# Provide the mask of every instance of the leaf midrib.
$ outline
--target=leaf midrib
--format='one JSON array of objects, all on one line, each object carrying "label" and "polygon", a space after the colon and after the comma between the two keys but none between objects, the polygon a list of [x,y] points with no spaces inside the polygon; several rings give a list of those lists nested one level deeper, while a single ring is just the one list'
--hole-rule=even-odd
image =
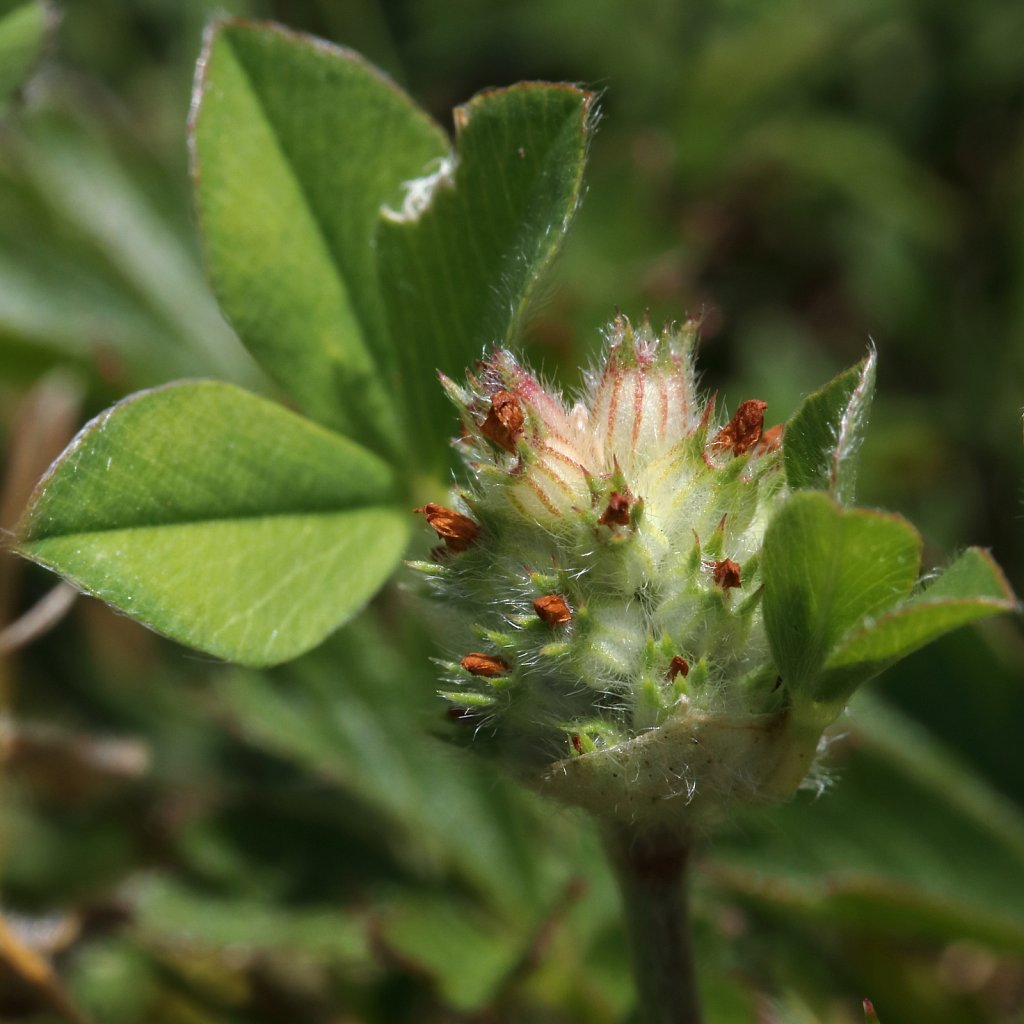
[{"label": "leaf midrib", "polygon": [[220,523],[226,524],[262,520],[315,518],[329,516],[339,516],[360,512],[402,512],[400,504],[383,501],[324,509],[258,511],[213,516],[176,519],[156,522],[117,524],[67,532],[54,532],[30,536],[19,541],[18,550],[28,553],[33,545],[56,539],[65,540],[77,537],[84,538],[118,532],[210,525]]}]

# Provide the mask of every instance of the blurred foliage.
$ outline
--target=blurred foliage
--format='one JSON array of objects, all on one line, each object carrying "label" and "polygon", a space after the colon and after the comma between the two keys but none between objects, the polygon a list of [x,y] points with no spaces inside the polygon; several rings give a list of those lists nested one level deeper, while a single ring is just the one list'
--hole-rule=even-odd
[{"label": "blurred foliage", "polygon": [[[701,4],[453,0],[253,2],[66,0],[59,28],[0,124],[0,526],[12,526],[34,481],[81,421],[130,389],[180,376],[217,376],[259,388],[260,377],[215,308],[201,270],[191,216],[184,126],[203,24],[216,11],[275,18],[356,48],[386,68],[441,120],[478,88],[529,78],[572,80],[605,90],[584,205],[525,342],[532,360],[571,385],[615,307],[673,318],[703,312],[705,378],[730,404],[757,395],[779,421],[807,391],[878,345],[880,384],[860,476],[861,500],[906,513],[922,528],[936,564],[969,542],[990,546],[1019,592],[1024,586],[1020,410],[1024,385],[1024,6],[1013,0],[954,5],[934,0],[713,0]],[[0,658],[0,748],[4,757],[0,955],[0,1019],[186,1022],[625,1022],[632,1001],[615,895],[589,824],[519,793],[443,739],[459,726],[445,721],[433,696],[430,631],[400,585],[321,651],[268,674],[228,668],[186,653],[83,599],[44,639]],[[1010,1024],[1024,1016],[1024,778],[1018,741],[1024,714],[1024,646],[1018,622],[1004,621],[943,640],[880,679],[834,743],[823,794],[741,822],[705,850],[695,883],[696,928],[710,1021],[855,1022],[868,995],[886,1024]],[[0,567],[0,623],[12,622],[52,590],[53,579],[4,555]],[[28,969],[53,959],[58,975]]]}]

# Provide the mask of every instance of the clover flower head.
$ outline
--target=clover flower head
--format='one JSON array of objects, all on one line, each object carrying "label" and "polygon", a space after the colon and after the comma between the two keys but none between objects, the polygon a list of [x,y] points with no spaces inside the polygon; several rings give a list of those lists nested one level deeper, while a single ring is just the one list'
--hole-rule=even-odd
[{"label": "clover flower head", "polygon": [[469,478],[447,506],[428,504],[419,509],[443,543],[415,567],[427,574],[444,608],[441,633],[454,658],[441,664],[453,719],[473,725],[478,747],[495,753],[519,775],[551,795],[628,825],[683,831],[710,825],[739,802],[774,802],[788,798],[813,772],[826,728],[840,715],[856,686],[933,637],[963,622],[1016,607],[1012,592],[987,553],[970,548],[944,574],[919,584],[921,538],[901,517],[848,507],[874,379],[875,353],[805,399],[786,427],[765,428],[765,402],[743,400],[727,421],[698,390],[694,367],[695,323],[655,330],[620,316],[608,327],[604,355],[572,406],[502,349],[478,363],[463,385],[441,376],[463,424],[456,444]]},{"label": "clover flower head", "polygon": [[[464,385],[441,379],[462,420],[462,435],[455,443],[469,471],[470,484],[456,494],[453,509],[429,505],[420,510],[444,543],[421,568],[453,614],[450,642],[462,644],[462,656],[445,664],[445,695],[459,719],[475,722],[480,741],[512,761],[517,771],[571,801],[633,819],[653,796],[668,816],[710,792],[739,791],[755,784],[749,763],[718,764],[701,769],[690,750],[701,733],[739,747],[755,726],[769,727],[780,710],[760,610],[759,554],[766,523],[786,492],[780,461],[780,429],[764,430],[765,402],[745,400],[724,425],[715,418],[715,398],[702,398],[694,371],[695,323],[656,332],[646,320],[636,329],[621,315],[609,326],[603,362],[588,375],[581,399],[571,406],[502,349],[480,363]],[[650,778],[632,785],[615,783],[642,765]]]}]

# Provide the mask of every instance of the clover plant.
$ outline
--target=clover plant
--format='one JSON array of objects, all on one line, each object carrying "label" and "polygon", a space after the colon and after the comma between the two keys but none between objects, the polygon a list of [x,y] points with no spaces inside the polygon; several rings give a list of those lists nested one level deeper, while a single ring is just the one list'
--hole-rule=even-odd
[{"label": "clover plant", "polygon": [[[220,658],[262,667],[298,656],[348,620],[395,574],[412,579],[402,560],[433,531],[440,544],[410,566],[427,577],[422,602],[436,604],[440,695],[461,733],[530,786],[598,818],[619,876],[646,1020],[695,1022],[700,1016],[688,937],[683,873],[691,846],[740,804],[783,802],[812,774],[824,737],[857,686],[947,630],[1016,606],[1014,596],[989,554],[973,548],[921,580],[921,537],[906,519],[853,505],[857,461],[875,382],[875,351],[802,402],[785,423],[766,429],[766,403],[751,397],[726,414],[696,384],[696,323],[657,328],[619,315],[607,329],[603,354],[574,400],[549,389],[512,351],[535,286],[559,247],[581,197],[583,163],[596,119],[594,94],[571,86],[530,83],[482,93],[455,111],[455,143],[387,78],[352,52],[269,25],[230,20],[212,26],[200,61],[190,131],[196,207],[209,275],[224,312],[278,391],[272,400],[217,381],[183,381],[133,395],[90,422],[40,482],[19,530],[19,551],[161,633]],[[450,436],[463,465],[449,496]]]}]

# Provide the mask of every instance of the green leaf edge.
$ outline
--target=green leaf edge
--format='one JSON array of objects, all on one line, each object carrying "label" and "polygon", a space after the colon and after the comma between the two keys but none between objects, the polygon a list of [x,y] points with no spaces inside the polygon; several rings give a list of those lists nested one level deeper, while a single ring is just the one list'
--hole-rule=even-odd
[{"label": "green leaf edge", "polygon": [[[807,395],[786,422],[784,436],[792,437],[798,435],[802,418],[810,416],[820,404],[824,403],[833,389],[843,386],[847,378],[853,378],[856,382],[850,390],[843,415],[839,424],[828,424],[836,432],[834,448],[822,448],[818,454],[819,464],[813,467],[797,464],[793,455],[792,441],[789,448],[783,445],[783,461],[787,484],[793,489],[820,489],[834,496],[844,505],[852,503],[855,478],[858,441],[851,439],[854,448],[843,456],[839,449],[843,446],[842,421],[859,398],[865,405],[860,426],[864,425],[872,401],[877,370],[877,351],[872,345],[867,355],[858,363],[837,375],[824,385]],[[840,476],[840,463],[843,459],[852,460],[848,492],[842,486]]]},{"label": "green leaf edge", "polygon": [[[568,232],[586,194],[583,185],[590,144],[600,117],[599,102],[601,93],[569,83],[541,81],[523,81],[506,86],[484,89],[453,109],[454,135],[447,154],[453,165],[451,181],[435,186],[458,192],[462,161],[459,157],[461,138],[478,108],[494,99],[517,92],[557,90],[574,94],[580,97],[579,129],[580,139],[580,157],[572,183],[573,203],[560,224],[553,224],[546,243],[525,288],[518,293],[505,338],[490,340],[496,344],[509,344],[520,329],[529,312],[545,276],[561,251]],[[382,206],[380,210],[376,238],[384,231],[414,230],[419,221],[433,210],[433,194],[413,219]],[[440,470],[450,453],[450,443],[445,437],[431,446],[432,452],[421,451],[418,444],[410,446],[409,455],[424,457],[432,468]],[[429,413],[429,403],[424,407],[422,396],[415,390],[405,391],[407,409],[415,409],[421,418]],[[456,374],[465,370],[464,365],[435,366],[436,370]],[[409,424],[408,429],[415,430],[415,424]]]},{"label": "green leaf edge", "polygon": [[590,143],[600,116],[598,107],[599,93],[570,83],[539,81],[524,81],[504,87],[486,89],[476,94],[465,103],[455,108],[453,115],[457,127],[452,153],[457,153],[459,136],[472,119],[475,109],[494,97],[521,92],[557,91],[574,94],[580,98],[579,122],[580,158],[571,181],[574,199],[571,207],[560,225],[551,225],[557,229],[549,233],[547,243],[526,288],[520,296],[516,310],[511,319],[511,335],[515,332],[529,311],[540,283],[562,249],[567,234],[584,198],[583,185]]},{"label": "green leaf edge", "polygon": [[[877,509],[845,506],[831,493],[813,488],[795,491],[773,518],[765,534],[766,542],[779,516],[791,513],[800,503],[813,502],[827,506],[828,510],[839,519],[854,517],[864,517],[905,527],[915,537],[917,550],[915,576],[919,571],[923,542],[915,526],[902,515]],[[859,623],[836,638],[830,650],[826,652],[816,672],[810,673],[801,680],[787,679],[787,685],[799,682],[798,690],[791,691],[796,703],[809,711],[813,707],[821,707],[822,702],[816,694],[825,665],[846,636],[854,629],[859,628]],[[779,668],[775,641],[770,626],[766,600],[765,607],[765,624],[773,659]],[[916,581],[911,580],[903,597],[894,597],[892,604],[885,614],[906,601]],[[762,572],[766,571],[770,561],[763,555]],[[826,717],[830,720],[835,716],[830,713]]]},{"label": "green leaf edge", "polygon": [[[227,15],[213,18],[206,26],[192,86],[187,131],[190,176],[192,185],[194,214],[200,239],[207,234],[197,199],[202,172],[196,141],[198,120],[202,111],[202,100],[209,87],[207,72],[211,50],[221,34],[234,28],[274,35],[359,65],[406,103],[410,111],[436,130],[450,147],[450,139],[442,127],[391,77],[357,51],[313,34],[296,30],[273,20]],[[359,346],[375,371],[374,377],[382,397],[387,395],[387,381],[395,368],[390,364],[393,346],[389,343],[385,352],[366,333],[368,325],[361,318],[357,310],[353,308],[352,315],[360,327]],[[380,432],[379,437],[353,438],[395,465],[403,450],[401,441],[402,431],[408,427],[397,414],[394,421],[374,423],[374,429]],[[204,244],[199,247],[206,278],[211,284],[215,281]],[[271,375],[282,391],[303,409],[303,397],[292,394],[288,386]],[[242,343],[261,367],[263,363],[242,338]],[[324,423],[327,428],[341,433],[336,424]],[[218,305],[230,323],[229,316],[218,297]],[[378,213],[378,221],[384,212],[382,206]],[[374,244],[371,236],[366,245]],[[396,190],[402,182],[395,182]]]},{"label": "green leaf edge", "polygon": [[[928,587],[882,615],[869,625],[862,625],[850,631],[836,645],[826,660],[818,685],[823,691],[832,688],[851,694],[856,687],[880,674],[903,659],[945,635],[981,619],[1000,614],[1020,612],[1021,605],[1002,571],[988,551],[977,547],[967,548],[961,558],[972,556],[983,559],[994,583],[1002,592],[1002,596],[991,594],[958,597],[952,596],[930,597]],[[962,609],[962,618],[893,650],[890,654],[880,657],[851,658],[850,652],[886,624],[905,620],[934,608]],[[958,560],[949,565],[951,570],[958,564]]]}]

